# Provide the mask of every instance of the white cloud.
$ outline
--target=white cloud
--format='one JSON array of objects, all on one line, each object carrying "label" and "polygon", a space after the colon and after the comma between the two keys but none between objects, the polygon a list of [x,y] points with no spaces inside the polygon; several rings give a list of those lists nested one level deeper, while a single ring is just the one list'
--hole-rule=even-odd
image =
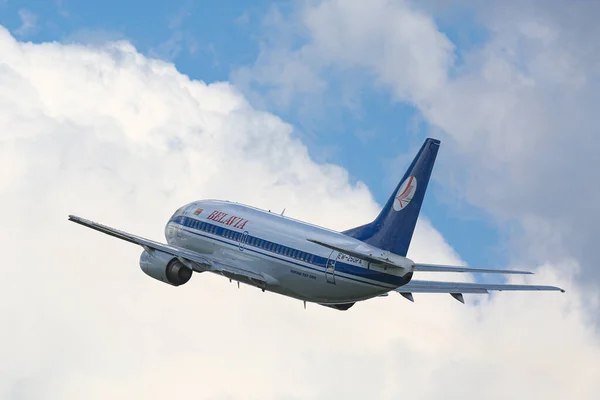
[{"label": "white cloud", "polygon": [[[292,128],[273,115],[253,109],[239,92],[227,83],[206,84],[180,75],[171,64],[146,58],[124,41],[101,47],[20,43],[0,27],[0,120],[2,173],[0,177],[0,240],[4,254],[0,284],[0,389],[1,398],[162,398],[167,397],[293,399],[304,398],[493,397],[596,398],[600,391],[596,373],[600,346],[590,327],[576,285],[566,282],[567,293],[505,293],[463,306],[448,296],[418,296],[414,305],[396,295],[365,302],[344,313],[317,306],[304,311],[300,302],[245,287],[239,290],[220,277],[199,274],[183,287],[172,288],[146,277],[137,266],[140,248],[67,222],[66,214],[75,213],[160,240],[166,218],[181,204],[204,197],[226,198],[278,210],[286,206],[289,215],[334,228],[344,228],[364,222],[378,211],[366,186],[349,184],[346,171],[337,166],[314,164],[302,143],[291,136]],[[425,219],[419,225],[410,254],[416,259],[437,262],[461,261]],[[535,281],[557,283],[557,265],[541,270]]]},{"label": "white cloud", "polygon": [[[600,35],[596,21],[600,14],[598,2],[578,2],[572,6],[563,2],[466,2],[474,12],[476,21],[488,30],[489,38],[480,45],[461,53],[461,64],[455,62],[458,51],[436,25],[433,13],[440,8],[449,11],[444,2],[432,1],[416,6],[413,2],[381,0],[371,2],[328,0],[304,3],[286,22],[273,25],[290,37],[285,42],[264,46],[256,64],[233,75],[248,89],[263,88],[279,104],[287,104],[310,93],[310,100],[326,95],[326,78],[348,70],[367,71],[374,79],[361,79],[362,84],[387,88],[398,100],[413,104],[433,128],[440,129],[445,151],[453,153],[452,160],[437,171],[442,182],[456,182],[460,193],[470,202],[488,210],[502,222],[517,220],[522,232],[513,236],[519,249],[514,256],[538,262],[554,259],[575,257],[582,264],[581,281],[600,284],[599,259],[594,244],[600,233],[600,214],[596,210],[600,195],[594,182],[600,166],[600,137],[597,133],[596,105],[600,102],[600,53],[588,38]],[[281,71],[304,71],[300,74],[288,74]],[[352,79],[347,85],[357,87],[357,80]]]},{"label": "white cloud", "polygon": [[38,16],[32,12],[25,9],[19,9],[18,13],[21,20],[21,26],[13,32],[20,36],[25,36],[29,35],[33,33],[37,30],[37,26]]}]

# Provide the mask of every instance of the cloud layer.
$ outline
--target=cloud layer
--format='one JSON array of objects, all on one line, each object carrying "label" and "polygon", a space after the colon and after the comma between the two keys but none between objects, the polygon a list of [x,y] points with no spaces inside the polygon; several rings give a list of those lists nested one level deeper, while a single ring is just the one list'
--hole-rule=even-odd
[{"label": "cloud layer", "polygon": [[560,1],[540,2],[472,2],[463,4],[474,16],[471,24],[484,33],[480,44],[459,50],[436,25],[437,17],[462,25],[448,16],[451,7],[444,2],[432,1],[417,4],[407,1],[374,0],[368,3],[357,1],[325,0],[301,3],[294,14],[269,19],[269,26],[277,40],[266,43],[256,63],[232,74],[246,89],[265,91],[274,104],[310,102],[330,92],[327,82],[339,75],[353,74],[346,85],[360,93],[361,86],[385,88],[397,101],[413,104],[436,135],[444,139],[445,149],[454,155],[438,172],[442,182],[455,184],[449,189],[491,213],[502,223],[516,224],[519,232],[511,232],[514,258],[540,263],[558,259],[575,259],[581,264],[580,279],[596,291],[600,286],[600,259],[595,248],[596,237],[600,236],[599,189],[595,182],[600,163],[596,113],[600,98],[600,49],[589,39],[600,34],[596,21],[600,15],[600,5],[596,2],[565,3]]},{"label": "cloud layer", "polygon": [[[71,212],[159,240],[167,217],[181,204],[204,197],[224,198],[278,210],[286,206],[290,215],[340,230],[369,220],[379,208],[364,184],[350,185],[344,168],[312,162],[303,144],[293,136],[293,128],[269,113],[257,111],[228,83],[207,84],[182,76],[171,64],[146,58],[125,41],[97,47],[51,43],[35,44],[18,42],[0,26],[0,225],[3,256],[0,296],[0,397],[10,399],[140,398],[189,397],[211,399],[252,398],[268,399],[395,398],[402,396],[425,398],[505,397],[597,398],[600,392],[597,370],[600,348],[576,284],[564,281],[568,294],[545,293],[503,294],[462,305],[447,296],[418,296],[414,305],[395,295],[359,304],[346,313],[312,305],[304,312],[301,302],[243,287],[239,290],[222,278],[201,274],[177,289],[147,278],[138,268],[139,248],[67,222],[66,217]],[[421,261],[456,262],[459,258],[425,218],[419,224],[410,255]],[[553,283],[563,279],[561,265],[549,264],[535,276],[535,281]]]}]

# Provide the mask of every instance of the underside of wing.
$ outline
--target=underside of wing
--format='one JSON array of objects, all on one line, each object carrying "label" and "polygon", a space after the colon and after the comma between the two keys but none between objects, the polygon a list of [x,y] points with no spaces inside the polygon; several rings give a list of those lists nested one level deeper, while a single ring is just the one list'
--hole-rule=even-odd
[{"label": "underside of wing", "polygon": [[488,293],[488,291],[558,291],[565,292],[560,288],[552,286],[509,284],[468,283],[464,282],[445,282],[429,281],[411,280],[409,283],[394,290],[400,292],[438,293],[453,293],[457,292],[466,293]]},{"label": "underside of wing", "polygon": [[465,302],[461,294],[485,294],[491,291],[559,291],[564,292],[564,290],[558,287],[550,286],[531,285],[509,284],[468,283],[464,282],[448,282],[428,281],[412,280],[407,284],[402,286],[394,290],[413,302],[412,293],[442,293],[451,294],[454,298],[463,303]]},{"label": "underside of wing", "polygon": [[414,263],[414,271],[427,272],[455,272],[478,273],[488,273],[511,274],[534,274],[528,271],[510,270],[501,269],[483,268],[475,268],[463,266],[444,265],[436,264]]}]

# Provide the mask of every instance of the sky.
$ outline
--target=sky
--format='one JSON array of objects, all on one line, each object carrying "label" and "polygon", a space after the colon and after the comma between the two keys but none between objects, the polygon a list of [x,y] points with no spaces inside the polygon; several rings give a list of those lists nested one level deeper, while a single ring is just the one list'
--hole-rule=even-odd
[{"label": "sky", "polygon": [[[510,1],[478,2],[359,0],[176,2],[51,2],[0,0],[0,241],[5,259],[0,287],[0,397],[9,399],[68,398],[163,398],[167,395],[210,399],[438,398],[600,398],[600,269],[594,240],[600,236],[600,190],[595,183],[600,165],[600,145],[595,114],[600,102],[600,52],[593,38],[600,37],[600,2]],[[182,204],[201,198],[223,198],[285,212],[291,216],[341,231],[373,219],[426,136],[443,142],[409,256],[418,261],[534,270],[533,277],[510,277],[510,281],[564,286],[566,293],[501,293],[486,297],[466,296],[466,306],[445,295],[416,296],[414,304],[394,295],[361,303],[344,313],[277,296],[200,273],[182,287],[172,288],[147,278],[137,267],[140,249],[66,222],[71,213],[160,240],[166,219]]]}]

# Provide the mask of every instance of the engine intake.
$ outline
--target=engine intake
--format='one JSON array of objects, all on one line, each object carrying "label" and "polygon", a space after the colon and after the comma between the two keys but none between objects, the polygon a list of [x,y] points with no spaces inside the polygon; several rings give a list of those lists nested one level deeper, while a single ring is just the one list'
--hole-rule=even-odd
[{"label": "engine intake", "polygon": [[140,266],[143,272],[153,278],[174,286],[179,286],[188,282],[192,275],[193,271],[180,262],[178,259],[169,254],[155,250],[151,252],[144,250],[140,257]]}]

